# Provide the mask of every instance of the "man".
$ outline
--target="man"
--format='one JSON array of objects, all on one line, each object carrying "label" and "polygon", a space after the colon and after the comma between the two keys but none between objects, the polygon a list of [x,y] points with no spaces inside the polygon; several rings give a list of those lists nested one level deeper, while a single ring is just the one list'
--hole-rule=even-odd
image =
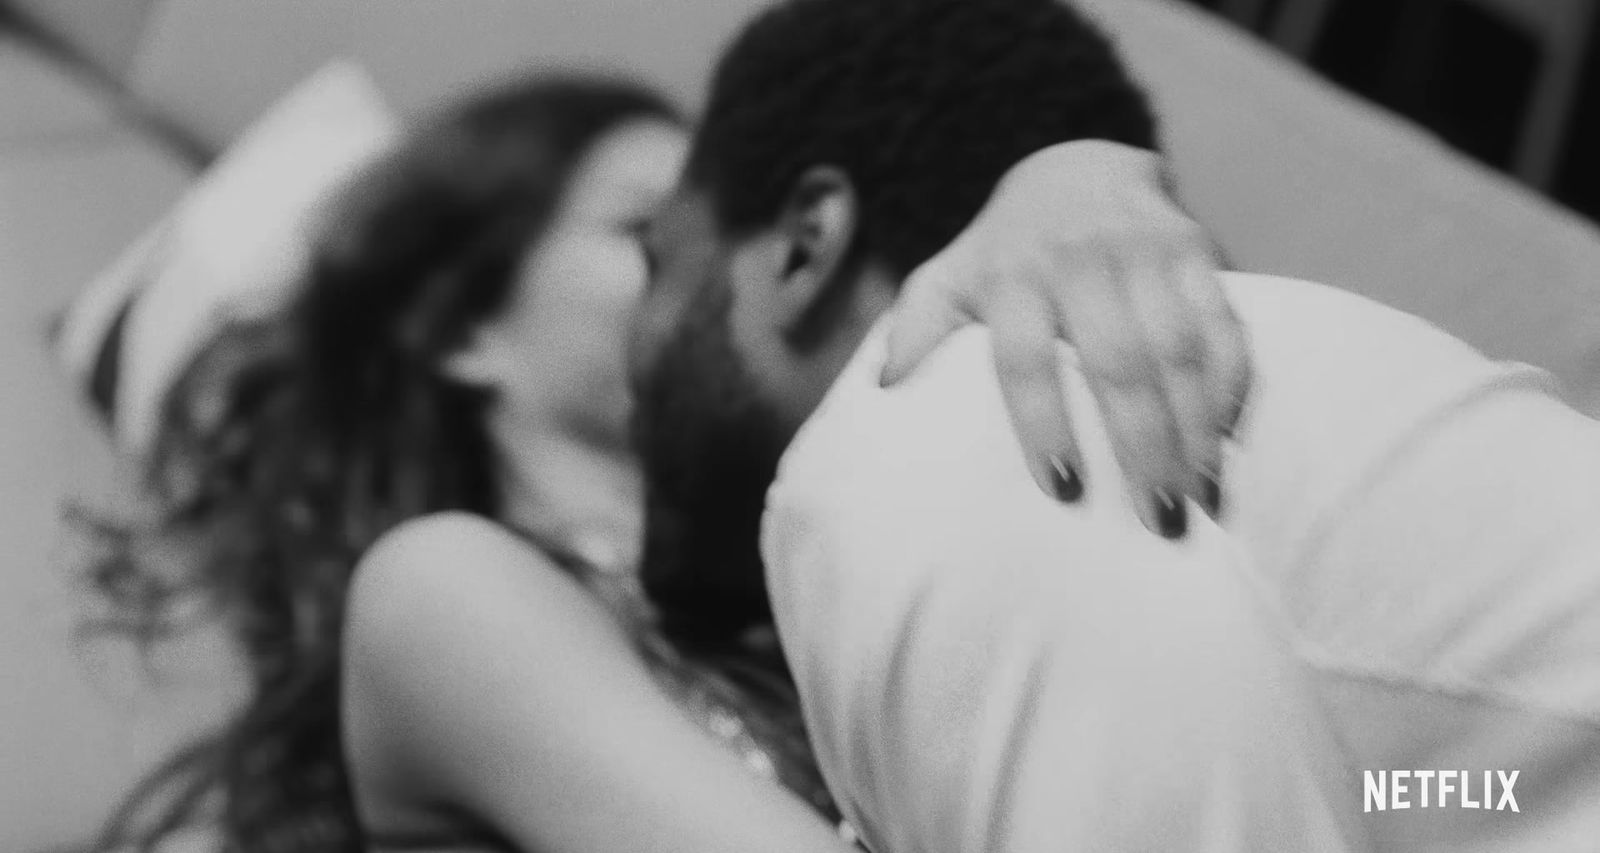
[{"label": "man", "polygon": [[[1226,463],[1224,527],[1201,523],[1178,545],[1144,535],[1103,431],[1084,418],[1083,464],[1100,489],[1079,507],[1039,497],[1017,450],[978,332],[962,333],[908,387],[885,392],[875,382],[884,349],[879,321],[905,275],[971,217],[1008,164],[1043,145],[1092,136],[1148,146],[1153,122],[1103,38],[1055,0],[789,0],[753,22],[724,57],[680,193],[649,237],[656,268],[639,324],[634,361],[640,403],[638,433],[651,491],[646,583],[667,608],[717,616],[725,634],[761,619],[769,596],[822,768],[841,805],[874,850],[1583,850],[1600,828],[1600,428],[1547,395],[1538,372],[1494,364],[1421,322],[1357,298],[1305,283],[1236,275],[1227,284],[1253,338],[1257,378],[1236,451]],[[1093,410],[1082,375],[1066,388],[1079,411]],[[1105,332],[1075,327],[1080,342]]]}]

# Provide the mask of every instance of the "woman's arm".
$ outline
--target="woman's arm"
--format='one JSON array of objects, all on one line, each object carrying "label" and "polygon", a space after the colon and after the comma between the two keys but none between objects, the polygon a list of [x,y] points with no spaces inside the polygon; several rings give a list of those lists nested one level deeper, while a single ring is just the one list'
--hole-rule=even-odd
[{"label": "woman's arm", "polygon": [[1134,494],[1146,495],[1139,512],[1149,528],[1168,535],[1182,535],[1183,498],[1193,498],[1212,515],[1218,514],[1221,445],[1238,419],[1250,382],[1247,340],[1216,275],[1216,250],[1202,230],[1167,193],[1163,160],[1154,152],[1096,139],[1054,145],[1021,161],[1002,179],[986,207],[958,239],[908,278],[892,326],[885,384],[898,383],[953,330],[972,321],[991,326],[1001,388],[1036,480],[1046,492],[1071,501],[1083,490],[1082,469],[1061,383],[1058,339],[1074,345]]},{"label": "woman's arm", "polygon": [[523,850],[608,853],[619,850],[693,851],[837,851],[849,849],[831,827],[779,786],[754,776],[728,751],[706,735],[659,690],[622,631],[587,591],[519,539],[488,521],[455,514],[416,521],[380,541],[357,572],[347,621],[345,722],[353,783],[369,813],[375,797],[391,815],[414,806],[432,816],[463,815]]}]

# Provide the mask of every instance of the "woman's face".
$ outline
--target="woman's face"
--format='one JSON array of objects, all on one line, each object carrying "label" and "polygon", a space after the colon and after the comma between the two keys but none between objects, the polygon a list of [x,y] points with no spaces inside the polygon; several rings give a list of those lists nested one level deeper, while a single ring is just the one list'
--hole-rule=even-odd
[{"label": "woman's face", "polygon": [[687,136],[679,126],[659,120],[639,120],[622,125],[599,138],[579,162],[551,222],[524,259],[517,285],[502,314],[487,324],[467,358],[476,361],[475,378],[494,388],[503,414],[510,417],[514,428],[572,432],[603,446],[626,447],[630,401],[625,372],[626,336],[632,311],[646,283],[647,271],[638,239],[639,230],[671,191],[686,151]]}]

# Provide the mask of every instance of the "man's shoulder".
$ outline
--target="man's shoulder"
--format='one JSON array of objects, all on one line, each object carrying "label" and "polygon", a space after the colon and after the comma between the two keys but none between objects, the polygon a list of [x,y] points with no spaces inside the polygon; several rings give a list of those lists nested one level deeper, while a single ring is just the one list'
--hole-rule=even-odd
[{"label": "man's shoulder", "polygon": [[1260,486],[1262,496],[1292,494],[1295,504],[1308,513],[1324,512],[1326,503],[1392,462],[1395,453],[1485,397],[1507,388],[1550,390],[1549,375],[1530,367],[1496,361],[1426,320],[1368,298],[1327,285],[1270,276],[1228,274],[1223,281],[1248,334],[1254,369],[1253,387],[1238,434],[1240,442],[1230,477]]},{"label": "man's shoulder", "polygon": [[[1000,394],[989,329],[974,323],[954,333],[902,384],[885,390],[876,381],[885,358],[886,324],[877,325],[788,448],[780,467],[776,493],[855,493],[903,491],[916,501],[952,490],[1034,488]],[[1291,410],[1304,417],[1382,395],[1390,388],[1403,395],[1415,385],[1438,386],[1440,376],[1474,376],[1488,361],[1422,321],[1356,295],[1309,281],[1255,274],[1223,273],[1224,285],[1247,330],[1257,377],[1250,411],[1257,414]],[[1103,486],[1119,486],[1123,480],[1092,389],[1079,369],[1074,348],[1062,343],[1059,355],[1076,431],[1089,477]]]},{"label": "man's shoulder", "polygon": [[[1239,529],[1298,530],[1320,518],[1339,498],[1399,448],[1464,404],[1502,387],[1540,386],[1542,373],[1496,362],[1422,319],[1335,287],[1283,277],[1225,272],[1222,281],[1250,339],[1255,382],[1236,446],[1232,447],[1225,476]],[[1037,495],[999,393],[988,330],[976,324],[954,333],[903,385],[883,390],[876,381],[886,350],[882,324],[864,342],[785,455],[768,504],[839,529],[911,530],[934,539],[972,536],[970,520],[1012,511]],[[1127,500],[1124,478],[1089,386],[1076,367],[1076,355],[1064,344],[1061,353],[1075,428],[1096,501],[1112,516]]]},{"label": "man's shoulder", "polygon": [[881,324],[869,335],[812,416],[802,426],[783,457],[774,491],[794,493],[818,490],[842,497],[898,492],[928,495],[930,490],[976,489],[1014,478],[1031,485],[1019,445],[1008,423],[991,360],[988,329],[976,325],[957,331],[904,383],[888,390],[879,386],[878,375],[885,358],[885,329]]}]

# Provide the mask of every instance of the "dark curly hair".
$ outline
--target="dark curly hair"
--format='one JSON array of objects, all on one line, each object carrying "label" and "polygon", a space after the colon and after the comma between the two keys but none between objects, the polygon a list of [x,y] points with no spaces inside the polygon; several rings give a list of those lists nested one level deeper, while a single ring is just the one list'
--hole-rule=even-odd
[{"label": "dark curly hair", "polygon": [[855,185],[861,207],[859,246],[900,278],[950,243],[978,212],[1002,176],[1027,155],[1058,142],[1099,138],[1154,150],[1156,123],[1142,91],[1131,79],[1108,39],[1061,0],[787,0],[755,18],[739,35],[717,67],[706,112],[691,151],[688,173],[692,183],[708,191],[720,227],[733,236],[773,223],[795,180],[809,167],[828,164],[843,169]]},{"label": "dark curly hair", "polygon": [[[1154,149],[1156,124],[1144,96],[1123,68],[1110,42],[1061,0],[786,0],[754,18],[733,42],[716,69],[708,105],[691,148],[686,182],[706,194],[721,235],[737,240],[773,224],[805,169],[827,165],[843,170],[853,184],[860,210],[846,273],[829,282],[789,339],[801,350],[824,338],[849,289],[850,272],[865,258],[883,265],[898,281],[955,239],[979,211],[1005,173],[1032,152],[1069,140],[1100,139]],[[644,453],[654,503],[644,569],[645,588],[675,637],[715,641],[771,618],[761,573],[742,570],[756,559],[754,542],[728,538],[724,531],[756,528],[732,482],[770,483],[777,457],[762,443],[777,431],[755,428],[752,414],[740,422],[739,441],[718,441],[726,472],[715,493],[681,484],[711,476],[706,465],[678,466],[682,451]],[[716,330],[727,296],[710,290],[689,321]],[[702,553],[724,553],[722,580],[711,595]],[[715,528],[671,522],[673,514],[733,519]],[[657,379],[645,390],[642,405],[671,394],[673,383]],[[716,334],[681,335],[683,346],[719,346]],[[692,511],[671,502],[713,501]],[[687,365],[706,359],[682,355]]]},{"label": "dark curly hair", "polygon": [[144,781],[108,823],[94,849],[153,851],[172,833],[201,822],[219,826],[228,853],[362,850],[340,742],[339,647],[348,580],[359,558],[379,536],[406,519],[442,510],[464,510],[495,518],[501,506],[494,454],[484,418],[490,394],[449,377],[440,362],[506,303],[522,259],[548,222],[579,159],[602,134],[631,118],[677,119],[667,103],[630,83],[562,79],[518,85],[475,100],[426,127],[342,188],[306,285],[283,315],[230,329],[199,356],[167,398],[161,434],[143,476],[154,516],[138,521],[79,515],[101,543],[90,577],[112,606],[105,628],[151,641],[184,628],[182,614],[198,600],[233,629],[249,666],[250,698],[220,729],[179,752]]}]

